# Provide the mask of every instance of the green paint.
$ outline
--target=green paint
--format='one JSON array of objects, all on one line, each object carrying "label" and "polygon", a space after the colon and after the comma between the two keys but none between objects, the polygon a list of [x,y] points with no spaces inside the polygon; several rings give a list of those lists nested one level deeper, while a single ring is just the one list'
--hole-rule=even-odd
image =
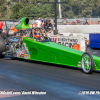
[{"label": "green paint", "polygon": [[23,41],[25,44],[26,42],[26,46],[28,47],[30,55],[30,59],[33,60],[41,61],[46,62],[65,65],[71,66],[78,67],[77,64],[78,66],[78,61],[81,61],[81,55],[84,53],[77,50],[75,50],[71,48],[69,48],[65,46],[52,42],[44,42],[46,43],[42,42],[39,42],[35,41],[32,39],[27,39],[27,37],[25,37]]},{"label": "green paint", "polygon": [[31,27],[29,24],[29,19],[26,17],[22,18],[19,22],[19,23],[16,27],[16,29],[30,29]]}]

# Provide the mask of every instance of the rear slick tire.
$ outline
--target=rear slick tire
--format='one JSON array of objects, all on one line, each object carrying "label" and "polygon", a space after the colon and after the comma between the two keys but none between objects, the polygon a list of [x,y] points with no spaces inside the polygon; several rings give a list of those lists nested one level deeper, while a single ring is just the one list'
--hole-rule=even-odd
[{"label": "rear slick tire", "polygon": [[6,45],[4,40],[1,36],[0,39],[0,58],[4,58],[6,56],[1,53],[6,52]]}]

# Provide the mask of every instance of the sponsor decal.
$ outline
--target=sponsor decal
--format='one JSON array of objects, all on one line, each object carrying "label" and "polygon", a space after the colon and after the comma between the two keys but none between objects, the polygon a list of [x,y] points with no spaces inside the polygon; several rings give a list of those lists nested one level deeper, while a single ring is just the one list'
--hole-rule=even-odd
[{"label": "sponsor decal", "polygon": [[57,38],[52,38],[55,43],[57,42]]},{"label": "sponsor decal", "polygon": [[58,38],[58,43],[72,48],[72,45],[78,44],[78,39],[70,39],[66,38],[68,39],[64,38]]},{"label": "sponsor decal", "polygon": [[28,49],[25,50],[28,52]]},{"label": "sponsor decal", "polygon": [[27,55],[28,56],[30,56],[28,52]]},{"label": "sponsor decal", "polygon": [[22,50],[24,50],[24,47],[22,47]]},{"label": "sponsor decal", "polygon": [[21,56],[24,57],[24,53],[22,53]]},{"label": "sponsor decal", "polygon": [[82,65],[78,64],[79,67],[82,67],[80,66]]},{"label": "sponsor decal", "polygon": [[49,37],[52,38],[54,42],[58,43],[59,44],[64,45],[68,47],[72,48],[72,45],[75,45],[79,43],[79,39],[78,38],[74,38],[73,40],[73,38],[63,37],[51,36]]},{"label": "sponsor decal", "polygon": [[26,54],[24,54],[24,57],[28,55]]},{"label": "sponsor decal", "polygon": [[30,55],[31,54],[27,53],[27,57],[29,60],[30,56]]},{"label": "sponsor decal", "polygon": [[23,53],[26,54],[27,53],[24,49]]},{"label": "sponsor decal", "polygon": [[78,61],[79,65],[81,62],[82,61]]},{"label": "sponsor decal", "polygon": [[17,53],[17,57],[21,57],[20,53],[18,51]]},{"label": "sponsor decal", "polygon": [[17,52],[20,52],[18,49]]},{"label": "sponsor decal", "polygon": [[32,47],[29,47],[29,51],[32,51],[32,54],[37,55],[37,51],[38,52],[36,48]]},{"label": "sponsor decal", "polygon": [[52,38],[55,43],[58,43],[58,40],[57,42],[58,38],[57,36],[50,36],[50,38]]},{"label": "sponsor decal", "polygon": [[25,49],[28,49],[26,46]]},{"label": "sponsor decal", "polygon": [[18,54],[15,56],[19,57],[22,57],[28,59],[30,59],[30,55],[28,49],[28,47],[26,47],[26,43],[23,43],[22,46],[22,50],[20,49],[16,50],[16,54]]}]

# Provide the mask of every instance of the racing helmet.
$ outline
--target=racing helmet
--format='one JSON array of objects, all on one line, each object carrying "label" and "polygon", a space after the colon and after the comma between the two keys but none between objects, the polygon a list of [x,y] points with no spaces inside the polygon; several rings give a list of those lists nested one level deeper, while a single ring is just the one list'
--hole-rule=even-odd
[{"label": "racing helmet", "polygon": [[40,38],[41,36],[40,30],[38,29],[37,28],[34,32],[34,37],[36,38]]}]

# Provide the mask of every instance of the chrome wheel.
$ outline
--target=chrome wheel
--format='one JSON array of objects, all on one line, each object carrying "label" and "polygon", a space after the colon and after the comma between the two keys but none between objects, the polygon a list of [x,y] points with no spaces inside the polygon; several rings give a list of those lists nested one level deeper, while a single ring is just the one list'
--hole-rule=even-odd
[{"label": "chrome wheel", "polygon": [[89,73],[93,70],[94,64],[92,56],[88,53],[87,52],[83,54],[81,60],[81,65],[82,69],[85,73]]}]

